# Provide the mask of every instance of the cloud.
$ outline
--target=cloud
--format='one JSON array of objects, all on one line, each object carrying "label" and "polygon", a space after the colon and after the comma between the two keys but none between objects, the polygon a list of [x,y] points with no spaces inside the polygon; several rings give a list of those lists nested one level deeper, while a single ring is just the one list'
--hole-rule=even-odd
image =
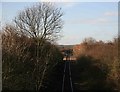
[{"label": "cloud", "polygon": [[118,16],[118,12],[105,12],[104,15],[107,16]]},{"label": "cloud", "polygon": [[97,19],[76,19],[70,20],[66,20],[67,23],[74,24],[102,24],[109,23],[109,20],[108,20],[104,18],[99,18]]},{"label": "cloud", "polygon": [[67,8],[71,8],[75,6],[75,5],[79,3],[73,2],[63,2],[62,4],[65,9]]},{"label": "cloud", "polygon": [[75,2],[76,1],[77,2],[79,0],[41,0],[39,1],[46,2]]},{"label": "cloud", "polygon": [[54,2],[56,5],[62,7],[64,9],[68,9],[72,8],[80,3],[74,2]]},{"label": "cloud", "polygon": [[106,12],[102,14],[103,16],[102,17],[94,18],[85,18],[81,19],[77,18],[79,19],[76,18],[68,20],[66,20],[67,23],[74,24],[93,24],[91,25],[96,24],[104,24],[102,25],[106,24],[116,22],[110,18],[107,17],[111,17],[114,16],[112,17],[116,16],[114,17],[118,16],[118,12],[113,11],[115,12],[112,11],[110,12]]},{"label": "cloud", "polygon": [[91,24],[99,24],[104,23],[108,23],[108,20],[103,18],[99,18],[98,19],[94,19],[82,20],[81,22],[85,23],[88,24],[86,23]]}]

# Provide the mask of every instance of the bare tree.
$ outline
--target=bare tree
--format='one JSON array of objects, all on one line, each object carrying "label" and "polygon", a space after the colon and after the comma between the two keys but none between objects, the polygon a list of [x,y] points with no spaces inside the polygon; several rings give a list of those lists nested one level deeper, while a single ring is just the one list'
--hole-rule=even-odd
[{"label": "bare tree", "polygon": [[[37,4],[32,7],[26,9],[18,14],[18,15],[15,19],[14,21],[17,28],[20,33],[25,35],[34,39],[36,43],[36,58],[37,56],[36,69],[34,69],[38,71],[37,73],[39,73],[39,68],[40,68],[39,66],[40,58],[39,60],[41,54],[45,54],[43,53],[42,52],[42,48],[44,45],[43,46],[44,40],[54,40],[58,37],[63,24],[61,17],[63,16],[63,13],[61,12],[61,8],[56,8],[53,3],[40,3],[38,4]],[[45,66],[43,71],[41,79],[38,75],[38,78],[36,80],[36,90],[40,90],[41,86],[42,86],[43,78],[45,74],[47,66],[47,62],[45,62]]]},{"label": "bare tree", "polygon": [[38,4],[37,4],[30,8],[28,8],[21,12],[19,14],[15,19],[15,21],[14,19],[16,25],[20,30],[21,32],[30,37],[37,38],[46,39],[50,39],[51,41],[51,37],[56,37],[56,36],[60,31],[62,27],[63,22],[62,21],[61,16],[62,18],[63,13],[61,13],[61,8],[54,8],[56,7],[52,4],[54,3],[40,3]]},{"label": "bare tree", "polygon": [[94,44],[96,41],[94,38],[90,37],[86,38],[83,40],[83,44],[84,43],[91,45],[89,44]]}]

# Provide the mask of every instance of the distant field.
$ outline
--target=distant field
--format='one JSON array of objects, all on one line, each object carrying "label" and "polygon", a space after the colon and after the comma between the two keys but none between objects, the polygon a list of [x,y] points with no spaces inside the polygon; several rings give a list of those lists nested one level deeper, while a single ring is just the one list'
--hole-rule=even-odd
[{"label": "distant field", "polygon": [[64,48],[69,49],[73,48],[74,45],[58,45],[59,48]]},{"label": "distant field", "polygon": [[[77,59],[74,57],[70,57],[69,60],[73,60],[72,61]],[[66,60],[65,56],[63,59],[64,60]]]}]

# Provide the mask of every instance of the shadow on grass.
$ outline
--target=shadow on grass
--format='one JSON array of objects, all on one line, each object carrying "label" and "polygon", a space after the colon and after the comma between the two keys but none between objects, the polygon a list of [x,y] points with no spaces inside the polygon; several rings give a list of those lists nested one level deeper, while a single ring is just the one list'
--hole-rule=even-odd
[{"label": "shadow on grass", "polygon": [[89,56],[81,56],[76,63],[72,63],[71,66],[72,76],[74,89],[75,91],[78,90],[76,91],[83,90],[112,90],[112,86],[110,86],[106,80],[107,76],[107,66],[101,63],[100,62],[99,60],[95,60],[95,59]]}]

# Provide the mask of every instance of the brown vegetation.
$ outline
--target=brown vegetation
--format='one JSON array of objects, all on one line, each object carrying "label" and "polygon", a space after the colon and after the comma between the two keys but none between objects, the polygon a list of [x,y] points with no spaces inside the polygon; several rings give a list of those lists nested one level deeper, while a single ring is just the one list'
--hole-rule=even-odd
[{"label": "brown vegetation", "polygon": [[55,7],[52,3],[47,3],[41,2],[41,3],[34,5],[31,7],[27,8],[19,13],[17,17],[15,17],[13,25],[6,25],[2,30],[2,76],[3,86],[3,90],[29,90],[40,91],[41,89],[44,85],[43,84],[47,74],[49,69],[54,67],[56,66],[58,62],[62,60],[62,55],[57,47],[54,43],[55,39],[57,39],[61,30],[63,24],[61,18],[63,14],[60,8]]},{"label": "brown vegetation", "polygon": [[[107,42],[107,43],[100,41],[98,42],[94,40],[85,41],[82,43],[73,47],[74,55],[75,56],[77,57],[78,61],[82,59],[80,58],[84,56],[87,57],[92,57],[94,60],[93,64],[104,72],[106,72],[107,73],[106,78],[107,83],[109,83],[109,85],[112,85],[110,86],[114,88],[112,89],[119,90],[120,90],[120,59],[118,57],[118,45],[120,42],[120,40],[117,38],[115,38],[113,42]],[[89,59],[88,61],[90,61]]]}]

